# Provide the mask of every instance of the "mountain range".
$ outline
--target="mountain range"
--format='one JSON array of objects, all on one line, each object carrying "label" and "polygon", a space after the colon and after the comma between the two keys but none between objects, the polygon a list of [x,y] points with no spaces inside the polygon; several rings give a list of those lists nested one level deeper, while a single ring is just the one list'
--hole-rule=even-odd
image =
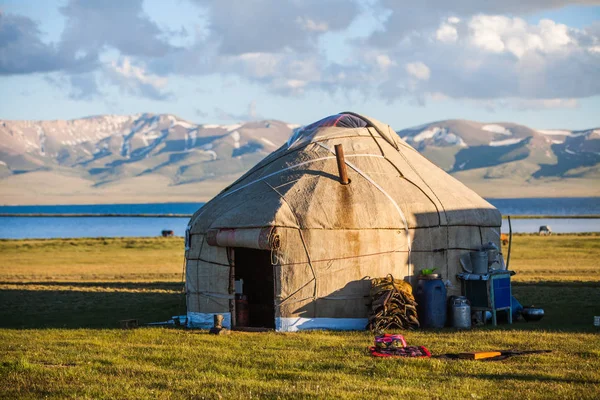
[{"label": "mountain range", "polygon": [[[175,201],[206,201],[287,140],[297,125],[274,120],[256,121],[229,125],[195,124],[169,114],[140,114],[128,116],[105,115],[65,121],[18,121],[0,120],[0,204],[145,203]],[[485,197],[549,197],[600,196],[600,128],[577,131],[565,130],[537,130],[513,123],[482,123],[464,120],[445,120],[397,131],[399,136],[433,162]]]}]

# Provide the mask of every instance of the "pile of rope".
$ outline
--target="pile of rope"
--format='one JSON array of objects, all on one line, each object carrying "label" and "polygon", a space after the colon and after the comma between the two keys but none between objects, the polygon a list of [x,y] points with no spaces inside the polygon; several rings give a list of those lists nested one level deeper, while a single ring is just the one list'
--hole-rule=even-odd
[{"label": "pile of rope", "polygon": [[417,315],[416,302],[412,294],[412,288],[410,284],[402,280],[395,280],[391,274],[384,278],[377,278],[372,280],[370,294],[372,300],[368,326],[371,331],[378,333],[394,329],[415,329],[419,327],[419,323]]}]

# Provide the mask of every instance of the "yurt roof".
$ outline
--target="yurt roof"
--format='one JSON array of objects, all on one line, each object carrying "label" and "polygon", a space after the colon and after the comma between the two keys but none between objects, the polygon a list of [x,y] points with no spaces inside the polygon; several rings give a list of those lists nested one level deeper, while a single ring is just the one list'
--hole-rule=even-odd
[{"label": "yurt roof", "polygon": [[[284,145],[272,153],[196,212],[190,221],[191,233],[205,233],[208,229],[228,228],[291,227],[305,229],[399,229],[429,227],[444,225],[500,226],[502,216],[493,206],[463,184],[429,161],[401,139],[389,126],[371,118],[346,112],[322,120],[297,130]],[[351,184],[340,185],[334,149],[335,144],[343,144]]]}]

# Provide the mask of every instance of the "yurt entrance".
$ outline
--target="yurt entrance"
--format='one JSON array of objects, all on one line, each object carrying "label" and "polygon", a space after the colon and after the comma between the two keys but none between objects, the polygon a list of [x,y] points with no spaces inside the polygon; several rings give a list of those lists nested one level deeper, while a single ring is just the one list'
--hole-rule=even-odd
[{"label": "yurt entrance", "polygon": [[271,263],[271,251],[243,248],[234,248],[235,258],[235,270],[236,292],[241,291],[241,293],[236,293],[236,326],[241,327],[252,327],[275,328],[274,285],[274,268]]}]

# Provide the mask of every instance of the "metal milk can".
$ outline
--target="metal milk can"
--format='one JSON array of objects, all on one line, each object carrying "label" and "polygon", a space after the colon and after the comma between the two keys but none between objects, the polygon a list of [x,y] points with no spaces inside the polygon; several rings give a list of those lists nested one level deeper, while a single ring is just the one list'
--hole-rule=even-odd
[{"label": "metal milk can", "polygon": [[459,329],[471,329],[471,309],[470,304],[467,298],[463,296],[458,296],[453,298],[451,305],[452,323],[452,327]]}]

